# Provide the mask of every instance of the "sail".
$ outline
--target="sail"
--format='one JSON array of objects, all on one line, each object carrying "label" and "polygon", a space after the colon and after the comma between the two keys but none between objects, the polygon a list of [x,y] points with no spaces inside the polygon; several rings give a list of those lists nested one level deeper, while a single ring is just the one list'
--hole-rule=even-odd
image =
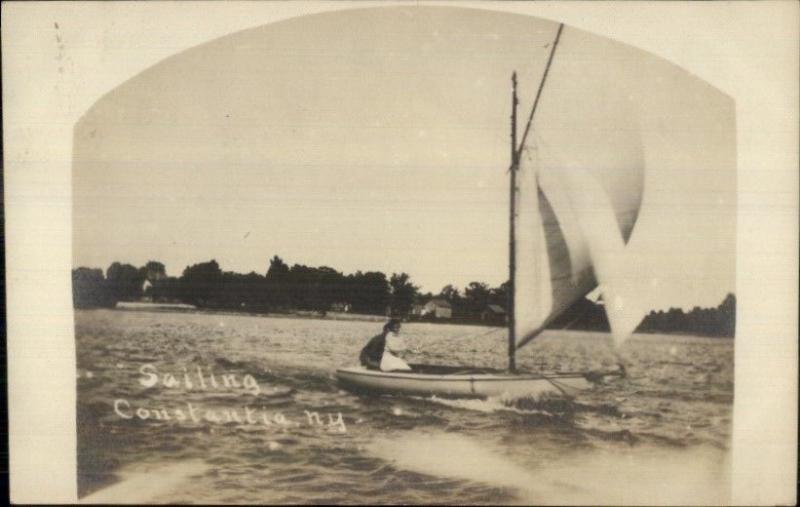
[{"label": "sail", "polygon": [[641,321],[646,311],[636,293],[636,256],[626,251],[625,241],[618,228],[619,221],[611,201],[597,179],[585,170],[576,169],[571,171],[564,171],[560,176],[567,190],[570,206],[578,225],[580,236],[584,240],[595,276],[599,282],[605,308],[615,343],[619,344],[626,340]]},{"label": "sail", "polygon": [[[540,192],[536,168],[526,159],[520,161],[517,177],[516,228],[516,270],[514,284],[514,303],[517,346],[521,344],[520,339],[539,329],[553,312],[554,303],[562,299],[552,288],[553,282],[567,273],[569,266],[567,250],[560,235],[553,233],[555,220],[544,196]],[[551,267],[551,260],[555,261]]]},{"label": "sail", "polygon": [[[571,28],[563,28],[535,114],[520,144],[518,201],[520,214],[516,234],[519,242],[514,283],[516,347],[524,345],[577,300],[599,286],[616,344],[626,340],[648,310],[677,302],[691,294],[698,280],[709,279],[724,259],[718,253],[729,250],[735,229],[735,198],[734,179],[736,163],[735,105],[729,97],[696,77],[658,57],[623,44]],[[536,59],[541,77],[546,56]]]},{"label": "sail", "polygon": [[[620,59],[603,65],[587,64],[593,58],[602,60],[605,46],[592,43],[598,37],[565,28],[542,96],[540,108],[528,134],[521,142],[518,176],[517,266],[514,283],[516,340],[518,348],[534,337],[551,321],[595,288],[599,277],[605,301],[621,302],[615,290],[618,281],[626,279],[622,254],[636,222],[642,200],[645,166],[638,114],[638,95],[628,87],[620,87],[616,66],[631,66],[640,58]],[[624,310],[609,316],[622,341],[638,323],[640,311],[623,311],[635,305],[622,305]]]}]

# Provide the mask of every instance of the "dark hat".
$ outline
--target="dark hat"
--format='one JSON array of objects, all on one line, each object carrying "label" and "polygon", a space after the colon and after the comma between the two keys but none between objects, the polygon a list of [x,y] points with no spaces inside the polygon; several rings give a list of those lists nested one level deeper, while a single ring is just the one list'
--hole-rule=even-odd
[{"label": "dark hat", "polygon": [[384,331],[394,330],[398,330],[401,326],[401,320],[396,318],[392,318],[383,327]]}]

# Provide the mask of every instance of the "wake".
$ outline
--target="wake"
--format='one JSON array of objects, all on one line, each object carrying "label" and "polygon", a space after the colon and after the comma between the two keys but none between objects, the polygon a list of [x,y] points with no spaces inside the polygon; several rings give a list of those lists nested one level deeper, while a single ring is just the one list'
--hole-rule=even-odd
[{"label": "wake", "polygon": [[201,460],[192,460],[145,470],[128,469],[120,472],[121,481],[90,494],[80,500],[80,503],[91,504],[142,504],[155,502],[160,496],[168,494],[184,487],[192,478],[203,474],[211,468]]},{"label": "wake", "polygon": [[421,435],[412,431],[373,441],[366,449],[369,454],[390,463],[396,468],[438,477],[466,480],[514,490],[520,503],[545,505],[568,504],[577,505],[604,504],[627,505],[701,505],[726,504],[729,500],[728,456],[714,449],[700,448],[679,451],[644,448],[622,452],[601,449],[578,452],[555,459],[550,458],[533,467],[524,467],[490,444],[468,437],[451,433],[436,433]]}]

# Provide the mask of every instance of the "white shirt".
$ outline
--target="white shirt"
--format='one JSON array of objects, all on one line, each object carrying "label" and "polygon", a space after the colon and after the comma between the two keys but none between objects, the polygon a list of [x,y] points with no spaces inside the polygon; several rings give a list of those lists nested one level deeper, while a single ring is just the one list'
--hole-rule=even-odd
[{"label": "white shirt", "polygon": [[389,333],[386,338],[385,345],[385,350],[395,353],[399,353],[407,350],[406,344],[404,339],[400,335],[392,333]]},{"label": "white shirt", "polygon": [[410,366],[402,359],[394,355],[393,353],[398,353],[406,350],[405,342],[402,337],[393,333],[389,333],[386,338],[384,353],[382,357],[380,368],[383,371],[406,371],[411,370]]}]

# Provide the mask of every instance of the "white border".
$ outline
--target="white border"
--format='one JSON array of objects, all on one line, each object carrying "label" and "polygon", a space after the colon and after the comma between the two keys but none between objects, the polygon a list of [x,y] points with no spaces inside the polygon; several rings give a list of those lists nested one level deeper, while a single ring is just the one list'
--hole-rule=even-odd
[{"label": "white border", "polygon": [[[75,364],[70,282],[71,254],[71,156],[73,124],[95,100],[133,75],[172,54],[231,32],[290,17],[327,10],[390,4],[386,2],[85,2],[41,3],[3,3],[3,100],[6,224],[9,417],[12,502],[75,502]],[[739,213],[738,218],[737,295],[738,303],[732,493],[734,504],[794,504],[795,496],[797,440],[798,167],[798,2],[538,2],[429,2],[425,5],[461,6],[519,13],[553,19],[642,48],[684,67],[735,98],[737,107]],[[64,47],[59,50],[54,23],[59,23]]]}]

